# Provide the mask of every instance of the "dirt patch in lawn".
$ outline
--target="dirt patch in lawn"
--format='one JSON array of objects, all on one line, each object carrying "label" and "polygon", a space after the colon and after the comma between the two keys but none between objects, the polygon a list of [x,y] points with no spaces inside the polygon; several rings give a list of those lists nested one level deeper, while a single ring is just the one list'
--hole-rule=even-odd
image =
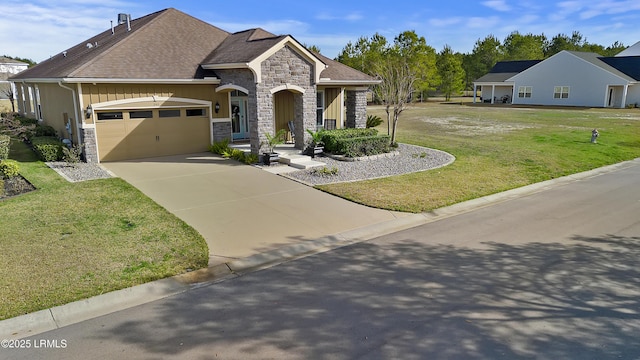
[{"label": "dirt patch in lawn", "polygon": [[504,133],[531,128],[536,128],[536,125],[517,123],[496,122],[483,119],[476,119],[456,117],[446,117],[442,118],[425,118],[421,120],[427,123],[434,124],[455,132],[460,135],[467,136],[472,136]]}]

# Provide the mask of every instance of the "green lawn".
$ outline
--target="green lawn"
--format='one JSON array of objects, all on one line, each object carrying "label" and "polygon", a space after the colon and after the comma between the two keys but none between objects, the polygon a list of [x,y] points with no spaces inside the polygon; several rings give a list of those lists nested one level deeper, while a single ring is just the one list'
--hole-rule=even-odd
[{"label": "green lawn", "polygon": [[[398,127],[398,141],[443,150],[454,155],[457,160],[449,166],[430,171],[367,181],[318,186],[321,190],[373,207],[410,212],[422,212],[518,187],[640,157],[640,109],[561,109],[472,106],[428,103],[415,105],[402,113]],[[383,107],[368,107],[368,113],[387,119]],[[601,132],[596,145],[590,143],[591,131],[596,128]],[[386,122],[378,128],[382,134],[387,132]]]},{"label": "green lawn", "polygon": [[124,181],[118,178],[69,183],[41,162],[35,159],[31,150],[19,142],[13,142],[10,157],[20,161],[21,174],[37,187],[36,191],[0,201],[0,272],[0,320],[166,277],[207,266],[208,252],[206,243],[199,233]]}]

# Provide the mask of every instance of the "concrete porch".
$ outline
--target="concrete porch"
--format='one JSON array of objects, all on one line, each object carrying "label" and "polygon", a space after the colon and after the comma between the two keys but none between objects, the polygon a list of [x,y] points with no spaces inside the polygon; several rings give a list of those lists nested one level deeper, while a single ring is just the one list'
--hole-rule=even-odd
[{"label": "concrete porch", "polygon": [[[258,166],[262,169],[275,174],[285,173],[317,167],[322,167],[326,165],[325,163],[315,160],[307,155],[303,155],[301,150],[296,148],[292,143],[278,145],[274,149],[275,152],[279,153],[279,164],[268,166]],[[230,147],[242,150],[246,153],[251,153],[250,142],[237,142],[228,144]]]}]

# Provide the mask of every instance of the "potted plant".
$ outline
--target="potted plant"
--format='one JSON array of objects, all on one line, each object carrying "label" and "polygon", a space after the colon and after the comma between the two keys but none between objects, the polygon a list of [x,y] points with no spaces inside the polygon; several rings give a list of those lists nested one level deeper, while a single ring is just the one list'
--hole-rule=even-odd
[{"label": "potted plant", "polygon": [[314,159],[315,155],[323,153],[324,149],[324,145],[322,141],[323,136],[322,131],[322,130],[315,131],[315,132],[310,129],[307,129],[307,131],[311,136],[312,138],[312,142],[308,150],[308,152],[311,156]]},{"label": "potted plant", "polygon": [[266,132],[265,135],[267,138],[267,146],[268,150],[263,153],[263,163],[268,166],[273,162],[278,162],[279,158],[279,154],[274,151],[275,147],[280,144],[284,143],[285,129],[280,129],[273,137],[270,133]]}]

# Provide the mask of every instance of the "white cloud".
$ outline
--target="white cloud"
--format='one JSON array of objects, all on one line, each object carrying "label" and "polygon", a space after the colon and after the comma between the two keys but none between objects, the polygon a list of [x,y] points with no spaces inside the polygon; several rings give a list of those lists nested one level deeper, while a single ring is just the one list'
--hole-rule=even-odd
[{"label": "white cloud", "polygon": [[364,18],[362,14],[359,12],[354,12],[343,15],[334,15],[326,12],[322,12],[316,16],[316,19],[320,20],[335,21],[333,20],[344,21],[352,21],[350,22],[362,20]]},{"label": "white cloud", "polygon": [[482,2],[482,6],[483,5],[497,11],[506,12],[510,11],[511,7],[507,4],[505,0],[488,0],[490,1],[486,1]]}]

